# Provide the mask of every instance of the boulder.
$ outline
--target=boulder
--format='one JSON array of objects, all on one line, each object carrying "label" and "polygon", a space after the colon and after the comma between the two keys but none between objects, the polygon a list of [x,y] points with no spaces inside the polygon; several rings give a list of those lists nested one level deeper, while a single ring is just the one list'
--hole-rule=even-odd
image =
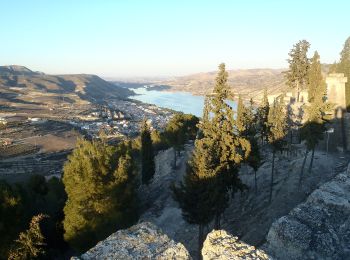
[{"label": "boulder", "polygon": [[326,183],[314,191],[305,202],[293,209],[288,215],[281,218],[274,222],[269,231],[267,237],[267,242],[263,247],[267,253],[276,259],[350,259],[350,175],[347,173],[341,173],[335,177],[332,181]]},{"label": "boulder", "polygon": [[128,229],[118,231],[114,233],[78,258],[72,258],[75,259],[89,260],[96,259],[120,259],[124,260],[141,259],[175,259],[186,260],[191,258],[185,247],[181,244],[169,239],[167,235],[165,235],[154,225],[148,222],[144,222],[133,226]]},{"label": "boulder", "polygon": [[250,260],[263,260],[270,259],[268,255],[264,251],[257,249],[253,246],[251,246],[239,240],[238,237],[233,236],[223,230],[214,230],[208,234],[205,241],[203,245],[202,252],[203,260],[216,259],[226,260],[230,259],[235,260],[243,259]]}]

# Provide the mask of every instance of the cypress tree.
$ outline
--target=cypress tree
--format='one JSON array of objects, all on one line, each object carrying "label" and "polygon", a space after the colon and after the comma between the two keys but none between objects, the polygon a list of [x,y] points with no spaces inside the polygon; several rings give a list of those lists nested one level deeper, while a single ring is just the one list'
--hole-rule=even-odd
[{"label": "cypress tree", "polygon": [[321,68],[320,57],[317,51],[315,51],[310,63],[310,67],[308,73],[308,101],[312,103],[316,95],[320,93],[317,92],[321,91],[321,93],[325,93],[326,89],[319,89],[324,86],[325,88],[325,82],[324,84]]},{"label": "cypress tree", "polygon": [[309,60],[307,56],[308,48],[309,50],[310,44],[306,40],[302,40],[295,44],[289,53],[290,58],[288,60],[289,65],[289,69],[286,73],[287,84],[288,84],[290,88],[296,90],[297,94],[297,102],[299,102],[300,91],[304,89],[307,85],[309,65]]},{"label": "cypress tree", "polygon": [[346,99],[347,109],[349,112],[350,102],[350,37],[345,41],[344,46],[340,54],[340,61],[337,66],[337,72],[340,73],[344,73],[345,77],[347,77],[348,81],[346,84]]},{"label": "cypress tree", "polygon": [[309,152],[312,151],[312,155],[308,171],[311,173],[314,156],[314,152],[317,145],[319,141],[323,139],[323,134],[326,129],[325,125],[330,119],[329,113],[333,107],[326,100],[326,85],[322,76],[321,69],[320,71],[321,66],[318,53],[316,51],[311,63],[309,74],[309,87],[311,95],[309,98],[310,102],[306,109],[306,115],[307,119],[302,128],[301,129],[301,139],[305,141],[306,149],[302,166],[300,174],[299,185],[301,184],[305,165]]},{"label": "cypress tree", "polygon": [[184,218],[190,223],[199,224],[199,254],[202,243],[203,227],[215,217],[215,228],[220,228],[220,217],[228,205],[229,191],[234,192],[244,187],[238,176],[239,165],[242,160],[247,158],[250,151],[250,146],[249,141],[239,136],[236,128],[233,109],[227,102],[233,99],[227,81],[228,74],[225,69],[225,65],[221,63],[216,79],[216,83],[213,94],[206,97],[202,123],[199,124],[200,138],[195,141],[195,148],[192,158],[188,164],[186,175],[182,183],[179,187],[174,187],[174,192],[175,198],[180,204]]},{"label": "cypress tree", "polygon": [[246,108],[243,102],[241,95],[239,95],[237,107],[236,125],[237,129],[242,136],[245,134],[246,126]]},{"label": "cypress tree", "polygon": [[184,145],[187,141],[195,139],[197,134],[198,130],[197,124],[199,123],[199,119],[197,117],[190,114],[185,114],[179,113],[174,115],[168,123],[165,129],[164,134],[168,142],[168,144],[174,148],[174,163],[173,168],[176,169],[177,154],[183,149]]},{"label": "cypress tree", "polygon": [[269,201],[271,203],[272,197],[273,186],[274,178],[274,168],[275,158],[276,152],[282,149],[284,143],[284,139],[286,134],[286,118],[285,109],[283,101],[283,98],[276,98],[273,105],[269,112],[268,119],[268,138],[269,142],[272,147],[272,158],[271,179]]},{"label": "cypress tree", "polygon": [[184,144],[186,140],[185,126],[179,114],[177,114],[169,121],[166,127],[165,131],[165,135],[170,146],[174,147],[174,162],[173,166],[174,170],[176,168],[177,160],[177,155],[183,147]]},{"label": "cypress tree", "polygon": [[265,87],[263,97],[259,107],[258,108],[257,113],[258,125],[262,144],[264,143],[264,139],[266,141],[268,141],[268,118],[270,106],[269,104],[267,92],[267,90]]},{"label": "cypress tree", "polygon": [[203,139],[195,141],[195,148],[191,159],[187,165],[187,170],[183,180],[179,187],[173,186],[174,198],[179,204],[182,210],[182,214],[185,220],[189,223],[198,225],[198,257],[200,260],[203,238],[204,226],[211,222],[215,215],[215,205],[217,202],[216,197],[213,195],[215,191],[215,178],[216,174],[214,165],[218,162],[216,162],[214,147],[211,143],[205,143],[209,140]]},{"label": "cypress tree", "polygon": [[153,147],[152,143],[151,132],[146,120],[142,120],[144,121],[141,124],[141,149],[142,171],[142,183],[144,184],[148,184],[153,177],[154,176],[155,168],[154,156]]},{"label": "cypress tree", "polygon": [[247,162],[249,166],[253,168],[254,172],[255,188],[255,192],[257,195],[258,190],[257,183],[257,171],[261,165],[261,162],[262,160],[258,144],[257,140],[253,137],[252,137],[249,139],[251,147],[251,151],[248,157]]},{"label": "cypress tree", "polygon": [[209,96],[210,109],[211,107],[210,114],[211,116],[209,120],[210,125],[204,134],[204,138],[212,140],[218,144],[218,149],[216,149],[217,163],[214,167],[218,167],[221,171],[217,171],[216,184],[217,191],[215,195],[217,196],[215,223],[215,228],[220,229],[220,218],[227,206],[227,192],[230,191],[233,193],[243,188],[243,186],[238,176],[238,172],[241,162],[248,157],[250,150],[250,144],[248,140],[240,136],[236,125],[235,112],[229,104],[229,100],[234,100],[228,84],[228,74],[225,69],[225,64],[220,64],[213,95]]}]

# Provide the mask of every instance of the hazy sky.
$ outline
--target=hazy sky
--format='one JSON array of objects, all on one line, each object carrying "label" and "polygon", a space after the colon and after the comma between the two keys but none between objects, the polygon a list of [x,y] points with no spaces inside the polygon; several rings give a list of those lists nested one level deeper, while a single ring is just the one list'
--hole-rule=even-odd
[{"label": "hazy sky", "polygon": [[274,68],[285,67],[289,49],[299,40],[305,38],[311,43],[312,51],[319,50],[322,62],[332,63],[338,57],[344,42],[350,34],[350,0],[315,1],[311,0],[250,0],[241,1],[227,0],[157,0],[56,0],[0,0],[0,65],[18,64],[47,73],[92,73],[107,77],[160,76],[171,76],[215,70],[220,62],[226,62],[228,69],[269,67]]}]

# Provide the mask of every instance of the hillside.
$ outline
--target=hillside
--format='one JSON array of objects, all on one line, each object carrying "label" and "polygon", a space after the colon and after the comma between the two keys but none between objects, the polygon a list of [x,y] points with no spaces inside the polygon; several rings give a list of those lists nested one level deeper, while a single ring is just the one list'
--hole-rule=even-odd
[{"label": "hillside", "polygon": [[114,85],[94,75],[81,74],[75,75],[49,75],[38,72],[34,72],[27,68],[22,66],[0,66],[0,95],[1,93],[0,103],[5,102],[28,102],[34,94],[41,97],[41,101],[45,96],[52,100],[59,98],[63,95],[72,95],[72,100],[99,101],[108,98],[124,98],[131,94],[131,91]]},{"label": "hillside", "polygon": [[[228,71],[229,75],[229,82],[235,94],[236,92],[248,97],[256,97],[262,94],[264,88],[268,88],[270,94],[277,93],[286,89],[283,73],[284,69],[248,69],[246,70],[232,70]],[[216,72],[209,72],[205,73],[199,73],[177,78],[170,80],[161,82],[162,85],[167,85],[170,87],[169,91],[185,91],[190,92],[196,95],[204,95],[211,92],[214,86]]]},{"label": "hillside", "polygon": [[[245,98],[259,98],[262,96],[264,88],[268,88],[268,94],[277,94],[288,90],[285,81],[284,72],[287,69],[250,69],[228,70],[229,78],[229,83],[232,89],[235,94],[240,94]],[[217,72],[213,71],[214,72],[208,72],[198,73],[180,77],[176,77],[171,79],[154,81],[151,83],[144,83],[144,85],[151,85],[151,89],[162,91],[182,91],[189,92],[195,95],[204,95],[211,92],[214,86],[215,79]],[[141,84],[139,80],[137,83],[130,82],[126,83],[117,82],[119,83],[117,85],[125,87],[136,87]],[[322,71],[325,76],[328,73],[330,65],[328,64],[322,64]]]}]

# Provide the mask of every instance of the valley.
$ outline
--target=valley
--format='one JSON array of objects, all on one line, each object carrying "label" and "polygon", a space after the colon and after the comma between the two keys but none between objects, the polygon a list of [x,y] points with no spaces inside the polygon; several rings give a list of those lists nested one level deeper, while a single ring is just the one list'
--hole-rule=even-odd
[{"label": "valley", "polygon": [[162,129],[173,113],[173,110],[159,108],[153,105],[140,102],[127,98],[134,93],[130,90],[113,85],[94,75],[47,75],[43,73],[34,72],[22,66],[0,66],[0,178],[12,182],[25,181],[33,174],[38,174],[46,176],[60,176],[68,154],[72,151],[78,138],[96,138],[103,132],[111,142],[117,142],[127,137],[132,137],[138,134],[140,123],[145,117],[150,120],[156,129]]}]

